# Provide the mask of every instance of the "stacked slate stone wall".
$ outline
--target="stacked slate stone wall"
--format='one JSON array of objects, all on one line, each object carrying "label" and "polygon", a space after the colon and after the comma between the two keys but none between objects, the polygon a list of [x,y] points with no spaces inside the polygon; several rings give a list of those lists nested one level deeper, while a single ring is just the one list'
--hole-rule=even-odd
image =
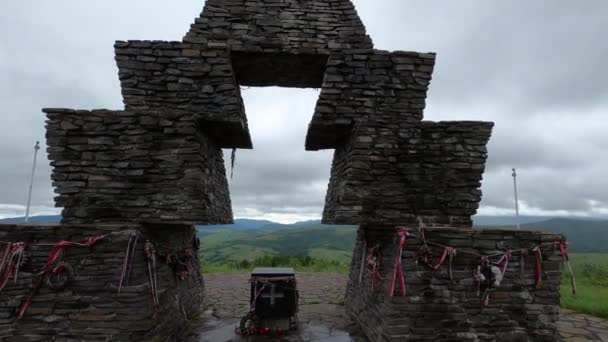
[{"label": "stacked slate stone wall", "polygon": [[487,145],[494,123],[469,121],[447,122],[430,122],[422,121],[415,133],[407,137],[401,133],[396,166],[409,184],[408,189],[399,194],[407,202],[407,206],[392,206],[394,210],[411,212],[416,217],[402,218],[402,222],[413,223],[417,218],[430,225],[448,225],[452,227],[472,227],[471,216],[476,214],[481,198],[481,182],[487,156]]},{"label": "stacked slate stone wall", "polygon": [[167,126],[171,120],[183,123],[194,121],[222,148],[252,148],[243,103],[230,60],[230,54],[226,49],[210,48],[206,45],[177,42],[147,41],[116,41],[115,50],[125,109],[140,112],[158,111],[164,114],[164,122]]},{"label": "stacked slate stone wall", "polygon": [[182,40],[186,43],[201,44],[214,48],[222,48],[231,51],[232,64],[239,84],[250,86],[321,87],[328,56],[345,49],[371,49],[373,44],[351,1],[347,0],[316,1],[282,0],[272,1],[212,0],[206,2],[204,10],[191,26],[190,30]]},{"label": "stacked slate stone wall", "polygon": [[471,227],[470,216],[475,214],[481,196],[480,185],[487,155],[486,145],[490,137],[493,124],[485,122],[437,122],[422,121],[425,100],[436,55],[411,52],[395,52],[358,50],[331,55],[321,93],[308,132],[306,146],[309,150],[332,148],[336,150],[323,218],[325,223],[350,224],[378,224],[383,225],[412,224],[421,219],[427,224],[457,227]]},{"label": "stacked slate stone wall", "polygon": [[[554,252],[544,258],[545,287],[534,290],[529,262],[525,280],[519,284],[510,271],[504,285],[494,292],[490,306],[482,310],[471,283],[474,260],[459,255],[454,265],[455,282],[447,282],[444,272],[412,269],[412,253],[418,248],[415,241],[408,244],[403,262],[409,294],[406,298],[386,298],[386,282],[375,294],[369,290],[369,273],[361,284],[357,280],[363,234],[368,242],[381,242],[385,262],[393,257],[394,225],[450,226],[447,230],[429,229],[429,239],[484,254],[504,248],[497,244],[504,239],[507,248],[526,247],[556,236],[529,232],[475,232],[467,229],[482,197],[480,188],[492,126],[489,122],[434,122],[422,121],[436,54],[376,50],[350,0],[207,0],[204,9],[181,42],[145,41],[116,41],[115,51],[125,107],[125,111],[48,109],[47,141],[57,195],[55,205],[63,207],[64,223],[156,223],[143,229],[146,235],[162,244],[190,238],[191,230],[171,224],[215,224],[231,222],[232,214],[221,148],[253,148],[239,86],[273,86],[322,88],[308,131],[305,146],[307,150],[335,149],[323,219],[324,223],[361,224],[346,301],[349,312],[372,341],[415,340],[550,340],[554,337],[559,298],[560,267]],[[116,297],[109,284],[126,242],[119,239],[121,247],[94,246],[115,258],[91,264],[78,264],[92,290],[102,293],[98,298],[87,295],[78,286],[43,298],[40,307],[33,305],[30,319],[47,323],[38,328],[25,321],[15,323],[9,311],[19,303],[6,299],[4,334],[26,335],[28,329],[38,334],[30,339],[42,339],[55,333],[100,337],[112,333],[113,340],[126,340],[161,331],[174,335],[177,326],[199,307],[203,294],[202,282],[170,283],[170,274],[162,271],[162,305],[157,318],[151,320],[143,261],[139,259],[134,288]],[[62,225],[28,235],[28,239],[69,238],[84,226]],[[83,231],[123,229],[127,227],[101,228],[87,225]],[[26,275],[14,290],[17,296],[24,291]],[[101,270],[106,278],[95,279],[92,273]],[[15,228],[17,232],[28,232],[29,226]],[[92,322],[88,331],[79,320]],[[386,263],[381,270],[386,276],[389,269]],[[517,256],[509,268],[517,267]]]},{"label": "stacked slate stone wall", "polygon": [[350,145],[349,168],[353,168],[346,178],[342,197],[328,198],[324,215],[326,221],[336,223],[355,223],[384,225],[417,224],[420,219],[426,224],[435,226],[468,227],[472,226],[471,215],[475,214],[481,195],[481,181],[487,156],[486,145],[491,133],[493,123],[477,122],[422,122],[398,128],[383,127],[382,122],[368,120],[365,126],[354,133]]},{"label": "stacked slate stone wall", "polygon": [[214,47],[228,47],[232,50],[270,53],[283,52],[293,54],[326,54],[330,51],[354,48],[368,49],[372,47],[372,42],[351,1],[347,0],[308,0],[304,1],[298,0],[208,0],[201,15],[197,18],[184,38],[184,42],[209,44]]},{"label": "stacked slate stone wall", "polygon": [[99,110],[89,111],[61,109],[47,109],[47,139],[49,158],[53,167],[53,184],[58,195],[55,199],[57,206],[63,207],[64,222],[76,223],[162,221],[197,223],[201,222],[228,223],[233,219],[222,152],[216,144],[200,131],[192,120],[167,120],[168,112],[140,112]]},{"label": "stacked slate stone wall", "polygon": [[[421,241],[410,238],[403,252],[402,263],[407,293],[402,297],[397,284],[394,297],[388,297],[388,287],[392,276],[395,252],[394,234],[387,234],[386,229],[377,230],[373,227],[363,227],[359,231],[353,256],[350,277],[345,300],[347,311],[371,341],[548,341],[558,341],[556,325],[559,313],[559,290],[563,260],[558,250],[548,248],[543,251],[542,270],[543,284],[541,288],[535,288],[535,259],[532,253],[524,257],[525,272],[523,278],[520,270],[521,254],[514,253],[501,285],[493,290],[487,307],[482,307],[473,276],[480,258],[459,252],[452,263],[452,280],[450,280],[448,261],[437,272],[416,263],[416,253],[421,246]],[[550,242],[564,240],[562,235],[537,232],[500,230],[470,230],[439,228],[426,228],[427,240],[483,255],[500,253],[506,249],[531,248],[542,242]],[[371,291],[371,272],[365,269],[361,283],[359,277],[364,238],[369,248],[379,242],[382,254],[381,274],[386,278],[375,291]],[[435,264],[443,252],[441,248],[431,246]]]},{"label": "stacked slate stone wall", "polygon": [[359,204],[359,196],[365,196],[357,191],[360,190],[352,188],[349,179],[352,178],[351,173],[359,174],[359,179],[362,178],[359,171],[366,172],[366,164],[360,161],[352,159],[351,150],[352,143],[346,142],[335,148],[331,169],[331,174],[326,195],[323,219],[330,222],[334,222],[333,212],[339,211],[345,215],[351,215],[355,217],[361,212],[362,208]]},{"label": "stacked slate stone wall", "polygon": [[[147,264],[144,255],[144,243],[148,239],[158,246],[167,246],[176,250],[192,245],[195,234],[192,226],[157,226],[152,229],[138,225],[99,224],[95,225],[19,225],[1,224],[0,229],[0,241],[25,242],[26,261],[19,272],[16,285],[11,280],[0,293],[0,340],[5,341],[40,341],[61,340],[114,341],[140,341],[145,340],[174,341],[182,334],[189,321],[197,317],[203,303],[203,282],[198,259],[193,260],[194,272],[184,281],[178,280],[172,269],[159,258],[156,273],[160,307],[155,311],[151,296]],[[54,290],[43,284],[33,298],[33,302],[20,320],[16,320],[16,313],[46,261],[53,244],[62,240],[81,241],[86,238],[106,234],[113,234],[89,247],[69,246],[63,260],[73,267],[74,276],[63,289]],[[139,237],[132,262],[132,272],[127,283],[118,292],[118,286],[131,231],[139,231]]]},{"label": "stacked slate stone wall", "polygon": [[349,133],[352,126],[361,121],[376,120],[386,128],[398,127],[422,120],[426,96],[435,62],[435,53],[399,52],[365,49],[349,50],[333,54],[329,59],[319,99],[316,105],[314,114],[309,127],[306,142],[306,150],[332,149],[336,147],[345,133]]}]

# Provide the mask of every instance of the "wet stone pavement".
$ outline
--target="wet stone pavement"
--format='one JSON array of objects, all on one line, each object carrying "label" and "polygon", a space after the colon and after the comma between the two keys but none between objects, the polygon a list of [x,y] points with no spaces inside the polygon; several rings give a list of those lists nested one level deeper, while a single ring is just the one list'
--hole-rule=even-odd
[{"label": "wet stone pavement", "polygon": [[589,315],[577,313],[573,311],[565,309],[561,309],[560,322],[558,323],[560,333],[564,342],[597,341],[608,342],[608,320],[601,318]]},{"label": "wet stone pavement", "polygon": [[344,311],[343,297],[347,281],[346,276],[333,273],[300,273],[296,275],[298,289],[300,294],[298,318],[299,324],[298,330],[289,332],[281,338],[264,336],[252,337],[240,337],[235,334],[234,330],[241,318],[249,311],[249,273],[213,273],[215,274],[204,274],[207,298],[207,306],[203,317],[201,327],[189,338],[187,342],[262,341],[281,341],[298,342],[302,341],[329,342],[363,342],[367,341],[358,334]]},{"label": "wet stone pavement", "polygon": [[[280,338],[264,336],[254,337],[240,337],[235,334],[234,330],[240,320],[248,311],[249,292],[248,273],[215,273],[213,274],[204,274],[207,298],[207,306],[199,326],[188,339],[187,342],[275,341],[302,342],[306,341],[325,342],[366,342],[344,312],[343,297],[347,281],[347,276],[333,273],[300,273],[296,275],[300,294],[299,313],[299,329]],[[608,342],[608,320],[563,309],[559,324],[560,333],[564,342],[595,341]]]}]

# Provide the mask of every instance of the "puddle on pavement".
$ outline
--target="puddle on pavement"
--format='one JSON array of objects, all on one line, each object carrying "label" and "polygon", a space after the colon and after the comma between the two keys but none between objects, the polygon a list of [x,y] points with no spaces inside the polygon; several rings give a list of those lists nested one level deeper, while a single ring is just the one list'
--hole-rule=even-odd
[{"label": "puddle on pavement", "polygon": [[238,323],[238,319],[224,319],[208,318],[203,325],[196,340],[200,342],[262,342],[266,341],[303,342],[311,341],[320,342],[359,342],[363,340],[359,337],[355,336],[344,330],[333,328],[321,322],[313,322],[301,323],[298,330],[288,332],[285,336],[280,337],[270,336],[258,336],[242,337],[235,334],[235,328]]}]

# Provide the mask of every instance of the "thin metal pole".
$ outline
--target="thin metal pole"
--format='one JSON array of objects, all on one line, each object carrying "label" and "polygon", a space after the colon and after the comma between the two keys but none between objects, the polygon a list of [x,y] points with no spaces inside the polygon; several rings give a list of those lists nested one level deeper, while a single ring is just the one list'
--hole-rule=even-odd
[{"label": "thin metal pole", "polygon": [[513,170],[512,177],[513,175],[514,193],[515,208],[517,224],[517,229],[520,229],[519,214],[518,203],[517,184],[516,178],[517,176],[515,168],[511,169]]},{"label": "thin metal pole", "polygon": [[39,142],[40,141],[37,141],[34,147],[34,156],[29,187],[27,202],[25,218],[25,220],[26,224],[29,220],[29,216],[31,200],[32,191],[35,172],[37,156],[38,150],[40,149]]}]

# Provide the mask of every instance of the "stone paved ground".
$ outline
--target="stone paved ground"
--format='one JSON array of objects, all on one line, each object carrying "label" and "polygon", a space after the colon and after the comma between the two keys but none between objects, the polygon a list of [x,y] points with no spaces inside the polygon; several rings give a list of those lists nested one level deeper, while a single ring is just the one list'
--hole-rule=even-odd
[{"label": "stone paved ground", "polygon": [[[314,338],[315,341],[363,341],[344,312],[343,295],[347,280],[346,276],[333,273],[298,273],[297,278],[300,295],[300,310],[299,314],[300,330],[299,335],[287,341],[308,341]],[[191,340],[196,341],[240,341],[234,338],[233,328],[239,318],[247,312],[249,299],[248,274],[244,273],[217,273],[205,275],[206,290],[208,298],[206,316],[206,323]],[[559,325],[560,332],[565,342],[594,341],[608,342],[608,320],[607,320],[563,309]]]},{"label": "stone paved ground", "polygon": [[584,314],[577,313],[570,310],[562,309],[559,325],[559,329],[564,341],[567,342],[592,341],[597,341],[608,342],[608,320]]}]

